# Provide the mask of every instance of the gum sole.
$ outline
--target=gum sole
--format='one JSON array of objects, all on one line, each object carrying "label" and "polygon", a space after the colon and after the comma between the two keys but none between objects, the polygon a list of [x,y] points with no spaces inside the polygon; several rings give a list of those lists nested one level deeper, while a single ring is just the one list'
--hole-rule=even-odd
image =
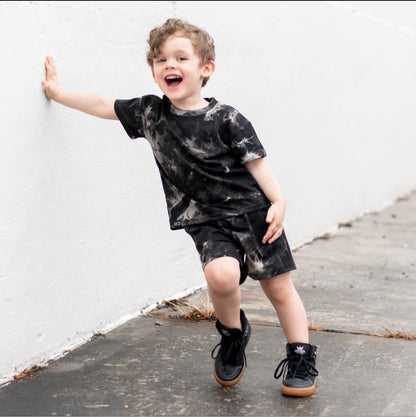
[{"label": "gum sole", "polygon": [[282,386],[281,390],[282,394],[287,396],[302,397],[310,396],[314,394],[316,390],[316,386],[314,384],[312,387],[300,389],[293,388]]}]

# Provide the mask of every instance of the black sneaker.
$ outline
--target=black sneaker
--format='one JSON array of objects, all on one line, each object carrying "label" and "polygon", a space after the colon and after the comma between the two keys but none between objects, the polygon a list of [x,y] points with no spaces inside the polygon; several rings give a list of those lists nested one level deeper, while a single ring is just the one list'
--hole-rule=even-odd
[{"label": "black sneaker", "polygon": [[316,376],[318,376],[318,372],[315,366],[316,355],[317,347],[309,344],[298,343],[286,344],[287,357],[281,361],[276,370],[274,375],[276,379],[283,375],[283,381],[281,390],[283,395],[294,396],[308,396],[313,395],[316,389],[314,381]]},{"label": "black sneaker", "polygon": [[216,328],[222,337],[220,342],[214,348],[211,355],[214,360],[214,375],[218,383],[224,386],[232,386],[238,383],[242,377],[245,371],[247,365],[245,353],[245,347],[247,346],[251,332],[251,327],[243,311],[244,310],[240,310],[240,318],[242,325],[242,332],[238,329],[230,329],[222,325],[217,319]]}]

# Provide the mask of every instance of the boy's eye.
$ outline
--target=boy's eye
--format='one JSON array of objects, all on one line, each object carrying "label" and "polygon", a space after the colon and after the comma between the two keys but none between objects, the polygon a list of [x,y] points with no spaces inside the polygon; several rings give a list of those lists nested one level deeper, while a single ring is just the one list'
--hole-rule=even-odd
[{"label": "boy's eye", "polygon": [[157,58],[156,61],[158,63],[162,63],[166,61],[165,58]]},{"label": "boy's eye", "polygon": [[184,61],[188,59],[185,57],[178,57],[178,61]]}]

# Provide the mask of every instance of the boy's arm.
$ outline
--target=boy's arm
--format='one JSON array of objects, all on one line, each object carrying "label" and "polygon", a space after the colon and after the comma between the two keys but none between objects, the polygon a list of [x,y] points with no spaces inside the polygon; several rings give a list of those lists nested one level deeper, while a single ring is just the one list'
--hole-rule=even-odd
[{"label": "boy's arm", "polygon": [[266,221],[269,225],[268,229],[262,240],[263,244],[268,243],[270,244],[279,238],[283,231],[283,224],[286,208],[286,200],[279,184],[273,173],[264,158],[259,158],[245,164],[246,167],[251,174],[255,179],[268,199],[272,204],[267,213]]},{"label": "boy's arm", "polygon": [[51,56],[47,56],[45,62],[45,80],[42,81],[42,86],[47,98],[55,101],[68,107],[73,108],[97,117],[114,120],[119,120],[114,109],[114,99],[112,99],[96,94],[77,92],[61,90],[58,83],[56,67],[53,59]]}]

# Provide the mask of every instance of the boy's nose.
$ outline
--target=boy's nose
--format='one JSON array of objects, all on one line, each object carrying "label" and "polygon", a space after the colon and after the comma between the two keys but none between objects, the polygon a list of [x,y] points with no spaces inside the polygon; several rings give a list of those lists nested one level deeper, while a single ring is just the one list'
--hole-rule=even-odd
[{"label": "boy's nose", "polygon": [[172,60],[167,60],[165,65],[166,69],[168,69],[175,68],[176,64],[176,61],[171,59]]}]

